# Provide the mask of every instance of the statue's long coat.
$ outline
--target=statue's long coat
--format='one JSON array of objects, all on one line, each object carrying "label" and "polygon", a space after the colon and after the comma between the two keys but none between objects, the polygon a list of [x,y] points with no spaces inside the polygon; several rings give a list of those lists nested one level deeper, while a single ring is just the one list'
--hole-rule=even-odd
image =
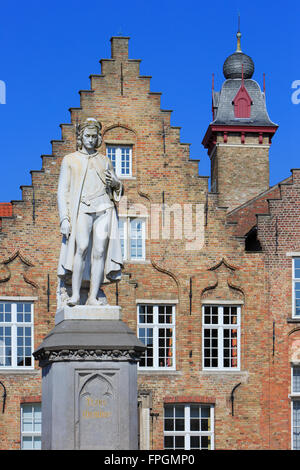
[{"label": "statue's long coat", "polygon": [[[58,205],[60,220],[61,223],[64,218],[68,218],[71,225],[71,231],[68,239],[63,235],[58,270],[58,276],[63,276],[68,272],[72,272],[74,260],[76,244],[75,240],[77,228],[77,220],[82,190],[88,166],[88,159],[86,155],[79,151],[64,156],[62,163],[58,187]],[[116,208],[110,209],[111,215],[111,229],[108,244],[104,274],[104,282],[108,282],[120,279],[123,261],[119,236],[118,223]],[[97,172],[105,186],[105,170],[108,169],[114,172],[112,164],[109,158],[104,155],[98,154],[94,157],[96,164]],[[90,259],[91,247],[89,247],[83,276],[83,280],[90,280]],[[112,191],[111,188],[107,188],[109,197],[114,203],[120,200],[122,192],[122,184],[118,191]]]}]

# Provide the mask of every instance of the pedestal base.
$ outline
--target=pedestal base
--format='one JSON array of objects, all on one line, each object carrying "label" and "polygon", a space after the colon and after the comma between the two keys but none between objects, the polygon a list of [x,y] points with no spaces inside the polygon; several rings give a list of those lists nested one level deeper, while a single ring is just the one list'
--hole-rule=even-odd
[{"label": "pedestal base", "polygon": [[[59,313],[60,320],[33,355],[39,360],[42,368],[42,449],[56,450],[91,449],[122,450],[137,449],[138,442],[137,395],[137,362],[145,347],[136,337],[133,331],[121,320],[79,319],[66,319],[70,307],[66,307],[64,313]],[[93,314],[101,315],[106,307],[92,307],[99,310]],[[83,315],[88,314],[79,306]],[[120,312],[119,306],[114,313]]]},{"label": "pedestal base", "polygon": [[59,323],[64,320],[121,320],[121,307],[108,305],[99,307],[100,306],[92,306],[81,305],[72,307],[68,306],[63,307],[56,312],[55,319],[55,326]]}]

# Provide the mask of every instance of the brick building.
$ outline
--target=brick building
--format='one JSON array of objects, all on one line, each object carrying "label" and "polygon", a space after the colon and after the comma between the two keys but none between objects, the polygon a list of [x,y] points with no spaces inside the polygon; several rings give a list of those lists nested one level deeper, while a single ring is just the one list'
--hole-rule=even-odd
[{"label": "brick building", "polygon": [[124,261],[122,281],[105,287],[108,302],[121,305],[124,320],[148,347],[139,365],[138,375],[141,449],[281,449],[300,448],[298,421],[300,405],[300,225],[299,220],[300,170],[292,170],[292,175],[273,187],[269,187],[269,148],[277,127],[268,116],[264,92],[252,78],[254,67],[252,59],[241,51],[239,32],[237,51],[226,59],[223,69],[225,81],[220,92],[213,91],[213,119],[204,135],[203,143],[211,161],[211,190],[206,176],[198,175],[198,161],[189,159],[189,144],[180,142],[180,128],[171,126],[171,111],[160,109],[160,93],[150,92],[150,77],[139,75],[139,60],[128,59],[128,37],[112,37],[111,42],[111,59],[101,59],[101,75],[91,75],[91,89],[80,91],[80,108],[70,108],[71,123],[61,125],[62,139],[52,141],[52,155],[42,155],[42,170],[32,172],[32,185],[22,187],[22,200],[6,204],[1,212],[0,277],[0,383],[3,393],[0,421],[1,449],[39,448],[41,423],[41,372],[31,354],[53,327],[56,309],[57,267],[61,240],[56,195],[61,159],[76,148],[76,124],[88,117],[95,117],[102,122],[103,140],[100,151],[110,157],[125,187],[125,195],[119,206],[120,229]]}]

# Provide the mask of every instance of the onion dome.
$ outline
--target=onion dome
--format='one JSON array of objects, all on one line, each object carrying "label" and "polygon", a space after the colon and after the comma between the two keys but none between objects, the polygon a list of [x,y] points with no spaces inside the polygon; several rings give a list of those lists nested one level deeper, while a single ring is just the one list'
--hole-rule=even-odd
[{"label": "onion dome", "polygon": [[237,37],[237,48],[236,52],[230,55],[225,61],[223,67],[223,73],[226,79],[242,79],[242,68],[243,70],[243,75],[244,79],[251,79],[253,75],[254,71],[254,64],[252,59],[241,51],[241,42],[240,44],[241,34],[238,30]]}]

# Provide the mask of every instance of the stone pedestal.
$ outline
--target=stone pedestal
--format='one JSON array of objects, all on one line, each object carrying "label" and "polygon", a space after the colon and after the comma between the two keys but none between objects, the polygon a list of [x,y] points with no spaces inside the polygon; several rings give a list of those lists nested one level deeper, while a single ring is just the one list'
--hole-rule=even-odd
[{"label": "stone pedestal", "polygon": [[[120,307],[91,307],[79,306],[77,307],[66,307],[57,312],[55,327],[35,352],[34,355],[42,368],[42,449],[47,450],[73,450],[78,449],[133,450],[138,448],[137,362],[145,347],[125,323],[120,320],[121,311]],[[89,308],[91,317],[86,316]]]}]

